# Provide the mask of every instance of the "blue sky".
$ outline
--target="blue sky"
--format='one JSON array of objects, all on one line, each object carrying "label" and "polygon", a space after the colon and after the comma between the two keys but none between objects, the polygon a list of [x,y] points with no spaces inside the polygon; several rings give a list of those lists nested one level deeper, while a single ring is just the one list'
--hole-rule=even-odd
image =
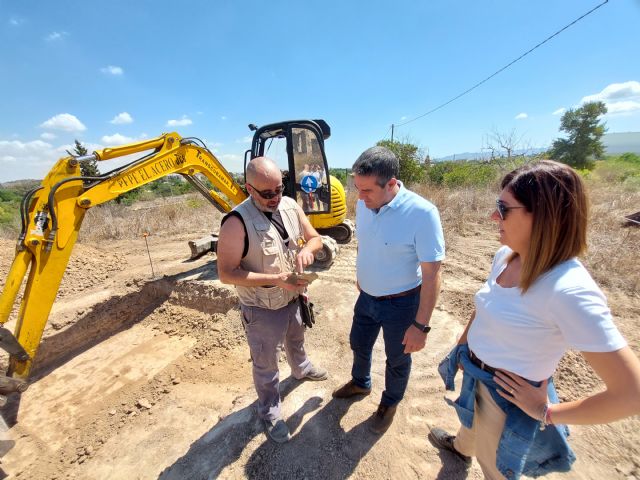
[{"label": "blue sky", "polygon": [[[323,118],[332,126],[332,136],[326,144],[330,166],[349,167],[362,151],[390,134],[390,127],[423,114],[480,81],[595,6],[603,0],[507,0],[369,1],[365,2],[207,1],[17,1],[0,0],[0,90],[3,94],[0,121],[0,181],[42,177],[77,137],[91,150],[156,136],[171,131],[204,139],[229,170],[241,172],[243,153],[249,146],[249,122],[261,125],[286,119]],[[434,113],[395,130],[396,138],[413,140],[433,157],[483,149],[491,132],[515,132],[524,147],[547,146],[557,136],[561,109],[579,106],[585,98],[603,99],[613,112],[605,118],[610,132],[640,131],[640,0],[613,0],[469,94]],[[111,165],[100,164],[101,171],[111,170]]]}]

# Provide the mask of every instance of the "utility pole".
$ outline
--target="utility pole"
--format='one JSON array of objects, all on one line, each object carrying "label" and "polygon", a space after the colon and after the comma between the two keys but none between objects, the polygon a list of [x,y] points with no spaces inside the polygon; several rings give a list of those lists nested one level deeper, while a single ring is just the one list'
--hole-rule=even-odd
[{"label": "utility pole", "polygon": [[391,142],[395,141],[394,140],[394,124],[392,124],[391,127]]}]

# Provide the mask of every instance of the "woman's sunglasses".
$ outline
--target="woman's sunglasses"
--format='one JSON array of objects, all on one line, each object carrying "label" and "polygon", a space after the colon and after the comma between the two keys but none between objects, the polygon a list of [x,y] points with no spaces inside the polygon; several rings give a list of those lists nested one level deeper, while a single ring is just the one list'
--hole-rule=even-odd
[{"label": "woman's sunglasses", "polygon": [[496,201],[496,209],[499,214],[500,218],[504,221],[506,217],[509,210],[515,209],[526,208],[525,206],[507,206],[502,200],[498,199]]},{"label": "woman's sunglasses", "polygon": [[282,185],[278,186],[275,190],[276,191],[265,190],[267,191],[261,191],[255,188],[254,186],[247,182],[247,185],[251,186],[253,190],[259,194],[259,196],[266,200],[269,200],[274,198],[282,194],[284,190],[284,186]]}]

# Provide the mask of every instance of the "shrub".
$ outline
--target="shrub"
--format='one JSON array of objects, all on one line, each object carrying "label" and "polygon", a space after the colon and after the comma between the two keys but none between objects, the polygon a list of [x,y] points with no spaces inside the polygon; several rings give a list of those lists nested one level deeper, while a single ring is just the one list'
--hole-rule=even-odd
[{"label": "shrub", "polygon": [[594,177],[608,184],[621,184],[625,186],[630,186],[637,185],[640,181],[640,156],[632,153],[626,153],[619,156],[610,156],[605,160],[596,162],[593,172]]},{"label": "shrub", "polygon": [[499,162],[488,163],[477,161],[448,161],[432,163],[427,170],[427,179],[432,184],[450,187],[469,187],[471,186],[484,187],[491,185],[498,179],[500,168]]},{"label": "shrub", "polygon": [[330,175],[331,175],[335,177],[341,182],[343,186],[347,186],[347,178],[349,170],[350,169],[344,168],[330,168]]},{"label": "shrub", "polygon": [[399,179],[406,184],[409,185],[423,181],[425,176],[425,170],[424,165],[421,160],[421,153],[418,147],[412,143],[408,139],[403,141],[393,141],[387,140],[379,141],[377,145],[387,148],[393,152],[398,158],[399,162]]}]

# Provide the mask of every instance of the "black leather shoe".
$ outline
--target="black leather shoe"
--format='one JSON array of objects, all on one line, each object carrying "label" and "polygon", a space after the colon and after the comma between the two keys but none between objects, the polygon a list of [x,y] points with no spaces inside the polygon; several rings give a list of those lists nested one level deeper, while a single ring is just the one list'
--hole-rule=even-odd
[{"label": "black leather shoe", "polygon": [[471,465],[472,461],[472,458],[464,455],[459,452],[455,449],[454,444],[455,436],[449,434],[445,431],[436,427],[431,429],[428,437],[433,445],[440,449],[447,450],[453,453],[464,462],[467,467]]},{"label": "black leather shoe", "polygon": [[386,432],[392,423],[395,414],[398,406],[386,406],[381,404],[378,408],[372,419],[372,423],[370,424],[369,429],[372,433],[378,434],[382,434]]},{"label": "black leather shoe", "polygon": [[371,389],[362,388],[357,385],[352,380],[333,392],[332,395],[335,398],[349,398],[354,396],[359,395],[365,396],[371,394]]}]

